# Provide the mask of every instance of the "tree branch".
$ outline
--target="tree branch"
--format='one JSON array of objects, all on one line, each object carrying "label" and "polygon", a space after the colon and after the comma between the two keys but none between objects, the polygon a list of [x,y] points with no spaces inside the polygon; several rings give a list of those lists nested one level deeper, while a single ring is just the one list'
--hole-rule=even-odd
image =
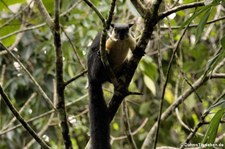
[{"label": "tree branch", "polygon": [[46,149],[50,149],[50,148],[36,133],[30,126],[29,124],[25,122],[25,121],[22,117],[18,112],[14,106],[13,106],[11,102],[7,96],[4,92],[1,85],[0,86],[0,93],[2,98],[13,114],[22,125],[29,133],[41,146],[42,148]]},{"label": "tree branch", "polygon": [[143,19],[145,16],[145,14],[147,10],[146,9],[144,6],[145,5],[141,5],[143,4],[139,1],[141,0],[131,0],[131,2],[135,7],[138,12],[141,16]]},{"label": "tree branch", "polygon": [[84,70],[84,71],[78,74],[66,82],[64,83],[64,87],[65,87],[80,77],[87,73],[87,70]]},{"label": "tree branch", "polygon": [[53,27],[55,27],[53,19],[51,17],[47,11],[42,1],[43,0],[35,0],[35,3],[39,10],[39,11],[47,24],[51,30],[53,32],[55,28]]},{"label": "tree branch", "polygon": [[179,44],[180,46],[181,41],[183,38],[187,29],[187,26],[183,31],[181,36],[177,43],[176,44],[175,48],[174,49],[171,57],[169,63],[168,68],[166,74],[166,78],[165,82],[163,86],[162,93],[160,101],[159,114],[158,113],[157,125],[155,137],[153,148],[155,149],[156,147],[157,142],[158,138],[158,136],[161,120],[163,106],[165,93],[166,89],[169,79],[172,66],[173,61],[178,50]]},{"label": "tree branch", "polygon": [[[206,77],[200,77],[197,81],[193,83],[192,87],[191,87],[185,91],[184,92],[183,94],[179,96],[175,102],[167,108],[165,112],[162,113],[161,120],[162,121],[169,117],[175,109],[177,107],[183,102],[184,102],[189,95],[190,95],[201,86],[210,79],[209,78],[208,76]],[[144,149],[148,148],[149,144],[153,141],[153,137],[156,132],[157,124],[156,122],[152,127],[147,136],[142,146],[142,149]]]},{"label": "tree branch", "polygon": [[65,89],[64,85],[63,72],[63,55],[61,47],[60,27],[59,19],[60,7],[60,0],[55,0],[55,13],[54,30],[53,32],[54,36],[54,40],[56,59],[56,65],[55,63],[56,69],[56,86],[57,94],[56,94],[58,99],[57,108],[59,116],[62,134],[64,140],[64,144],[66,149],[70,149],[72,148],[72,144],[69,133],[69,127],[67,121],[67,115],[65,105],[64,89]]},{"label": "tree branch", "polygon": [[104,26],[105,24],[105,20],[103,16],[94,5],[93,3],[88,0],[83,0],[89,7],[93,9],[100,19],[102,22]]},{"label": "tree branch", "polygon": [[[50,117],[49,117],[47,122],[44,126],[40,131],[38,134],[39,136],[43,135],[50,125],[54,117],[55,113],[51,113]],[[57,90],[56,92],[56,82],[54,78],[53,81],[53,102],[55,106],[56,102],[56,98],[57,100],[56,94]],[[31,148],[32,144],[34,144],[35,140],[33,139],[31,139],[26,145],[24,148],[24,149],[28,149]]]},{"label": "tree branch", "polygon": [[131,132],[129,119],[127,106],[126,105],[126,101],[124,101],[122,105],[123,106],[122,110],[123,108],[123,120],[125,128],[125,133],[127,137],[129,144],[131,148],[132,149],[137,149],[137,147],[132,134]]},{"label": "tree branch", "polygon": [[161,20],[173,13],[174,13],[181,10],[192,8],[201,7],[199,6],[204,6],[204,2],[193,2],[195,3],[191,3],[178,6],[164,12],[159,14],[159,19]]},{"label": "tree branch", "polygon": [[61,28],[68,40],[76,56],[78,62],[79,62],[83,69],[85,69],[85,66],[82,62],[80,56],[79,56],[76,48],[74,44],[73,43],[73,42],[70,38],[67,33],[62,26]]},{"label": "tree branch", "polygon": [[[148,122],[148,118],[145,118],[144,120],[138,128],[132,132],[131,133],[132,136],[136,135],[147,123]],[[112,137],[111,135],[112,141],[111,139],[111,144],[115,141],[125,139],[128,137],[126,136]]]},{"label": "tree branch", "polygon": [[224,98],[225,94],[225,90],[214,102],[201,116],[200,120],[196,126],[195,126],[193,131],[190,133],[185,141],[184,145],[183,143],[182,146],[179,148],[183,149],[185,148],[185,144],[189,143],[190,141],[197,132],[200,127],[205,123],[204,120],[208,114],[209,114],[211,110],[219,105],[223,104],[224,102],[224,100],[220,102],[219,101]]},{"label": "tree branch", "polygon": [[[38,93],[32,93],[30,97],[29,97],[25,103],[20,109],[18,112],[18,114],[21,114],[22,112],[25,108],[26,107],[27,107],[32,100],[37,94]],[[1,131],[4,130],[8,129],[15,121],[16,119],[16,117],[13,117],[8,123],[7,121],[7,125],[1,129]]]},{"label": "tree branch", "polygon": [[[54,112],[56,112],[54,110],[50,110],[50,111],[44,113],[32,118],[28,120],[27,119],[27,123],[34,121],[49,115]],[[66,107],[72,106],[73,105],[79,101],[80,101],[88,96],[88,94],[86,94],[84,95],[79,98],[78,99],[66,104]],[[20,124],[16,125],[12,127],[7,129],[8,130],[0,131],[0,136],[4,134],[13,130],[22,126],[23,125]]]},{"label": "tree branch", "polygon": [[55,110],[56,110],[51,100],[50,99],[38,83],[35,79],[31,74],[20,61],[13,53],[0,42],[0,50],[6,50],[13,58],[16,62],[18,62],[21,67],[26,73],[34,83],[37,87],[39,91],[42,95],[48,104]]}]

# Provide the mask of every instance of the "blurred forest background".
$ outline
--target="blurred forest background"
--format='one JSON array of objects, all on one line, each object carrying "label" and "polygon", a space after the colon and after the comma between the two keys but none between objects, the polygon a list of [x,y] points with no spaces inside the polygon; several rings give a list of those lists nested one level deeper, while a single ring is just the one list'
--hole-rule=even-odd
[{"label": "blurred forest background", "polygon": [[[167,146],[178,148],[185,142],[198,143],[216,143],[225,145],[224,107],[225,85],[225,31],[225,6],[223,1],[216,0],[212,1],[208,0],[197,2],[193,0],[165,0],[160,7],[159,13],[190,4],[201,3],[201,5],[195,5],[178,10],[161,20],[156,26],[150,41],[145,51],[145,55],[140,62],[129,88],[132,91],[144,93],[142,96],[134,95],[126,97],[125,104],[121,105],[119,110],[111,124],[111,136],[113,149],[121,148],[128,149],[132,146],[127,139],[127,135],[125,132],[129,130],[130,134],[133,138],[137,148],[141,148],[146,138],[156,122],[158,117],[163,85],[167,81],[162,112],[169,111],[167,115],[163,117],[159,130],[157,147]],[[0,83],[13,104],[23,117],[42,138],[53,148],[57,149],[64,148],[58,116],[44,99],[44,94],[53,101],[55,94],[55,61],[54,40],[51,31],[32,0],[0,0],[0,41],[12,52],[31,74],[45,93],[41,92],[39,88],[24,70],[19,62],[14,59],[6,50],[0,50]],[[60,23],[62,28],[61,39],[63,53],[64,75],[64,81],[74,78],[74,82],[69,82],[65,89],[65,98],[72,143],[75,149],[84,149],[89,139],[89,129],[86,60],[89,45],[98,32],[103,29],[101,21],[94,11],[82,0],[65,0],[61,1]],[[0,99],[0,149],[41,148],[15,118],[2,99]],[[131,30],[138,41],[142,31],[144,21],[140,16],[135,8],[129,0],[118,0],[115,11],[113,22],[126,23],[135,23]],[[110,8],[110,0],[91,0],[98,10],[106,17]],[[52,17],[54,13],[54,0],[43,0],[44,6]],[[113,86],[107,82],[104,86],[104,93],[107,101],[112,96]],[[146,7],[150,7],[149,0],[139,0]],[[188,138],[194,129],[194,136]],[[168,75],[168,66],[172,67]],[[173,54],[175,58],[169,63]],[[125,127],[129,120],[129,128]]]}]

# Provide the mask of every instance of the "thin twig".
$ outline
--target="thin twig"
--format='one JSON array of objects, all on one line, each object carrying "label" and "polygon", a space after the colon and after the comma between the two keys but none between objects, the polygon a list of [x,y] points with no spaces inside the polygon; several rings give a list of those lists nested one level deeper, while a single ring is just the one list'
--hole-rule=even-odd
[{"label": "thin twig", "polygon": [[[48,119],[47,123],[45,124],[43,128],[42,128],[38,134],[40,136],[42,136],[48,128],[53,119],[54,115],[54,113],[52,113]],[[30,149],[31,147],[35,142],[35,141],[33,138],[31,141],[27,143],[27,145],[22,149]]]},{"label": "thin twig", "polygon": [[78,74],[69,80],[64,83],[65,88],[67,85],[68,85],[82,76],[87,73],[87,70],[84,70],[84,71]]},{"label": "thin twig", "polygon": [[105,20],[103,16],[94,5],[93,3],[88,0],[83,0],[87,5],[93,9],[98,16],[102,22],[105,27]]},{"label": "thin twig", "polygon": [[197,132],[200,127],[204,124],[204,120],[208,114],[209,114],[212,109],[224,103],[225,101],[218,102],[225,96],[225,90],[215,101],[202,115],[198,123],[194,128],[193,130],[188,136],[185,141],[186,142],[182,144],[181,149],[184,149],[185,148],[185,144],[189,143],[190,141],[194,136]]},{"label": "thin twig", "polygon": [[5,74],[6,66],[7,65],[3,64],[2,67],[0,79],[0,85],[3,85],[4,83],[4,78]]},{"label": "thin twig", "polygon": [[134,5],[138,12],[141,16],[143,19],[145,16],[145,14],[147,10],[146,9],[144,5],[141,3],[144,3],[139,1],[141,0],[131,0],[132,4]]},{"label": "thin twig", "polygon": [[[54,112],[56,112],[54,110],[50,110],[50,111],[44,113],[32,118],[26,121],[29,122],[27,123],[32,122],[39,119],[49,115]],[[66,103],[66,107],[69,107],[80,101],[88,96],[88,94],[86,94],[77,99],[67,104]],[[4,131],[0,131],[0,136],[4,134],[13,130],[22,126],[23,125],[19,124],[14,126],[10,128],[8,128],[8,129]]]},{"label": "thin twig", "polygon": [[42,27],[46,25],[46,23],[41,23],[43,24],[35,25],[37,26],[28,27],[24,29],[21,29],[19,30],[8,34],[0,37],[0,40],[2,40],[14,35],[20,33],[31,30],[34,30]]},{"label": "thin twig", "polygon": [[180,45],[181,41],[183,38],[187,29],[187,26],[183,31],[180,38],[176,44],[175,48],[173,52],[170,60],[169,63],[166,75],[166,79],[164,85],[163,84],[163,89],[161,98],[160,103],[159,113],[157,123],[158,123],[157,126],[155,138],[155,141],[154,148],[156,148],[156,145],[158,137],[159,129],[161,121],[162,111],[164,100],[165,92],[169,79],[172,66],[173,61],[176,53],[177,53],[179,45]]},{"label": "thin twig", "polygon": [[54,110],[56,110],[51,100],[50,99],[38,83],[28,70],[27,70],[20,60],[7,48],[0,42],[0,48],[1,50],[5,50],[12,56],[14,60],[18,62],[21,67],[26,73],[37,87],[39,91],[42,95],[46,101]]},{"label": "thin twig", "polygon": [[[185,128],[191,132],[194,132],[194,129],[191,128],[185,124],[181,118],[181,116],[180,116],[178,108],[175,109],[176,116],[178,120],[179,123]],[[204,136],[204,135],[200,133],[195,133],[198,134],[200,136]]]},{"label": "thin twig", "polygon": [[[155,135],[153,147],[155,149],[156,147],[158,136],[161,120],[162,115],[162,111],[164,100],[165,92],[169,79],[170,73],[172,66],[172,65],[175,55],[176,54],[181,41],[182,40],[187,29],[187,27],[183,30],[183,31],[181,36],[177,43],[176,44],[169,62],[168,68],[166,74],[166,79],[164,84],[163,87],[160,103],[159,112],[157,122],[154,129],[157,129],[154,131]],[[147,148],[147,144],[145,144],[145,141],[142,147],[143,149]],[[151,138],[153,137],[148,135],[149,138]],[[151,141],[148,140],[149,144]],[[188,26],[190,24],[186,25]],[[152,133],[151,135],[153,135]],[[152,128],[153,130],[153,127]],[[149,133],[150,135],[150,132]]]},{"label": "thin twig", "polygon": [[194,2],[192,3],[186,4],[175,7],[164,12],[160,14],[159,15],[159,19],[161,20],[166,17],[173,13],[174,13],[181,10],[192,8],[201,7],[199,6],[204,6],[204,2]]},{"label": "thin twig", "polygon": [[78,61],[84,70],[85,68],[85,66],[82,62],[80,57],[77,52],[77,50],[75,46],[70,38],[67,33],[62,26],[61,28],[68,40],[75,54]]},{"label": "thin twig", "polygon": [[71,12],[74,8],[78,6],[78,4],[79,4],[83,1],[81,0],[78,1],[72,5],[69,9],[66,9],[66,11],[60,14],[60,17],[64,16]]},{"label": "thin twig", "polygon": [[20,11],[13,15],[15,16],[12,17],[3,24],[0,26],[0,30],[1,29],[6,26],[10,24],[10,22],[14,21],[16,17],[17,17],[22,13],[28,8],[29,8],[29,7],[33,1],[34,0],[30,1],[30,3],[26,6],[20,10]]},{"label": "thin twig", "polygon": [[50,149],[50,148],[36,133],[30,126],[22,117],[18,112],[14,106],[13,106],[11,102],[7,96],[4,92],[2,88],[2,86],[0,86],[0,93],[2,97],[2,98],[11,111],[17,119],[22,125],[29,133],[41,146],[42,148],[46,149]]},{"label": "thin twig", "polygon": [[[0,40],[2,40],[9,37],[22,32],[33,30],[43,27],[47,24],[46,23],[42,23],[34,26],[28,27],[27,28],[16,31],[13,32],[6,35],[0,37]],[[61,14],[60,13],[60,17],[61,17],[69,13],[71,12],[69,11],[72,11],[77,5],[78,4],[71,6],[69,9]],[[1,56],[1,51],[0,54]]]},{"label": "thin twig", "polygon": [[223,133],[223,134],[217,137],[215,141],[215,143],[217,143],[225,138],[225,133]]},{"label": "thin twig", "polygon": [[[31,94],[31,95],[25,103],[20,109],[18,112],[20,115],[22,112],[26,107],[32,100],[37,94],[38,93],[35,93]],[[2,127],[4,128],[0,131],[6,130],[4,129],[8,129],[8,127],[10,127],[16,119],[14,116],[7,124],[5,127]]]},{"label": "thin twig", "polygon": [[[186,83],[192,88],[193,88],[192,84],[189,82],[184,72],[181,71],[181,73]],[[197,91],[194,90],[195,93],[199,101],[202,103],[202,99],[201,98],[198,94]]]},{"label": "thin twig", "polygon": [[[29,4],[30,6],[33,1],[33,0],[30,1],[27,7],[26,5],[25,8],[24,8],[19,12],[15,13],[15,12],[11,10],[13,9],[10,9],[8,5],[2,0],[1,1],[3,5],[5,5],[6,8],[10,11],[12,11],[10,12],[14,14],[14,15],[11,19],[3,24],[0,28],[5,27],[3,26],[7,25],[12,21],[18,16],[26,9],[29,7]],[[23,23],[24,22],[28,23],[24,20],[24,18],[17,17],[19,18],[17,19]]]},{"label": "thin twig", "polygon": [[137,147],[132,134],[131,132],[129,119],[127,106],[126,105],[126,101],[123,101],[122,105],[123,109],[122,107],[123,111],[123,121],[125,128],[125,133],[127,137],[129,144],[131,148],[132,149],[137,149]]},{"label": "thin twig", "polygon": [[54,32],[55,28],[55,25],[53,20],[46,9],[43,3],[42,4],[42,0],[35,0],[35,4],[36,4],[39,10],[39,11],[44,19],[47,25],[48,25],[52,32]]},{"label": "thin twig", "polygon": [[223,68],[223,67],[225,64],[225,58],[223,58],[223,60],[215,67],[213,71],[214,73],[218,71],[219,69]]},{"label": "thin twig", "polygon": [[[223,16],[217,19],[206,22],[206,26],[207,25],[218,22],[219,21],[221,21],[225,19],[225,16]],[[192,24],[188,26],[188,29],[193,28],[198,26],[200,24]],[[181,26],[172,26],[171,29],[181,29]],[[160,26],[160,29],[168,29],[168,27],[162,26]]]},{"label": "thin twig", "polygon": [[[55,113],[53,113],[55,112],[51,113],[50,117],[49,117],[47,122],[38,134],[40,136],[42,136],[48,128],[54,117]],[[57,99],[56,94],[56,82],[53,78],[53,92],[54,90],[53,95],[53,103],[55,107]],[[33,138],[31,141],[27,143],[27,145],[23,148],[25,149],[29,149],[35,141]]]},{"label": "thin twig", "polygon": [[[148,122],[148,118],[145,118],[144,120],[138,128],[132,132],[131,133],[132,136],[136,135],[147,123]],[[128,137],[126,136],[121,136],[119,137],[110,137],[112,138],[111,143],[111,145],[114,141],[123,140],[121,139],[125,139]]]}]

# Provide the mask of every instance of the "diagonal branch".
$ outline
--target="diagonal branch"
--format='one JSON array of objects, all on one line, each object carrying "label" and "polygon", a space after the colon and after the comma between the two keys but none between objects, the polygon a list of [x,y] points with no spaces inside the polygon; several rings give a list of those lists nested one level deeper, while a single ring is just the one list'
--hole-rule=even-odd
[{"label": "diagonal branch", "polygon": [[100,19],[105,26],[105,20],[103,16],[94,5],[93,3],[88,0],[83,0],[89,7],[93,9]]},{"label": "diagonal branch", "polygon": [[130,125],[128,113],[128,109],[126,103],[126,101],[124,101],[122,105],[123,109],[122,107],[123,111],[123,121],[125,128],[125,133],[127,137],[129,144],[131,148],[132,149],[137,149],[137,147],[132,134],[130,127]]},{"label": "diagonal branch", "polygon": [[175,7],[160,14],[159,15],[159,19],[161,20],[173,13],[174,13],[181,10],[192,8],[201,7],[199,6],[204,6],[204,2],[194,2],[192,3],[186,4]]},{"label": "diagonal branch", "polygon": [[[196,90],[209,80],[209,77],[202,77],[197,80],[197,81],[193,83],[192,87],[191,87],[184,92],[183,94],[178,97],[176,101],[165,110],[166,111],[162,113],[161,120],[162,121],[169,117],[175,109],[178,106],[183,102],[184,102],[185,99],[195,91],[193,90]],[[156,131],[157,125],[157,123],[155,123],[152,127],[147,136],[142,146],[142,149],[147,149],[149,147],[149,143],[151,143],[153,141],[153,137]]]},{"label": "diagonal branch", "polygon": [[[54,110],[50,110],[46,112],[34,117],[29,119],[28,121],[27,119],[27,123],[29,123],[37,120],[44,117],[49,115],[55,112]],[[75,100],[71,102],[66,104],[66,107],[69,107],[80,101],[84,99],[89,95],[87,94],[84,95]],[[18,124],[14,126],[7,129],[8,130],[0,131],[0,136],[16,129],[22,126],[20,125],[22,124]]]},{"label": "diagonal branch", "polygon": [[47,24],[53,33],[54,30],[54,26],[55,27],[53,19],[51,17],[45,7],[42,1],[43,0],[35,0],[35,4],[36,4],[39,10],[39,11]]},{"label": "diagonal branch", "polygon": [[144,18],[145,17],[146,9],[142,3],[141,4],[140,0],[131,0],[131,2],[135,7],[137,11],[138,11],[142,18]]},{"label": "diagonal branch", "polygon": [[85,70],[81,72],[66,82],[64,84],[65,88],[67,86],[74,81],[82,76],[87,73],[87,70]]},{"label": "diagonal branch", "polygon": [[2,50],[6,50],[13,58],[16,62],[18,62],[21,67],[30,78],[34,83],[37,87],[39,91],[42,95],[48,104],[55,110],[56,110],[51,100],[50,99],[38,83],[35,79],[31,74],[21,62],[13,53],[0,42],[0,49]]},{"label": "diagonal branch", "polygon": [[161,120],[163,105],[164,98],[166,89],[169,79],[172,67],[173,61],[178,50],[178,48],[186,32],[187,28],[187,26],[183,31],[180,38],[176,44],[175,48],[174,49],[171,57],[169,63],[168,68],[166,74],[166,79],[164,83],[161,97],[160,102],[159,112],[157,122],[157,126],[155,138],[154,143],[155,141],[154,146],[153,148],[155,149],[156,147],[157,142],[158,138],[159,128],[160,128]]},{"label": "diagonal branch", "polygon": [[0,87],[0,94],[2,97],[2,98],[11,111],[17,119],[30,134],[41,146],[42,148],[46,149],[50,149],[50,148],[36,133],[30,126],[27,122],[26,124],[26,122],[18,112],[14,106],[13,106],[11,102],[7,96],[4,92],[1,86]]}]

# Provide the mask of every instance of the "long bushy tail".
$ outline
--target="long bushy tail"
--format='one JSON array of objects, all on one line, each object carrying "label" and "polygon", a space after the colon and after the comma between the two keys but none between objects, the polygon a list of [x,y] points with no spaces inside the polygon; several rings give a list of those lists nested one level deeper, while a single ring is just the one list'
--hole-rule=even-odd
[{"label": "long bushy tail", "polygon": [[89,106],[90,120],[91,128],[90,126],[91,132],[91,143],[92,149],[110,149],[110,133],[108,111],[107,106],[105,102],[103,94],[102,87],[101,83],[96,82],[94,83],[89,83],[89,92],[90,102]]}]

